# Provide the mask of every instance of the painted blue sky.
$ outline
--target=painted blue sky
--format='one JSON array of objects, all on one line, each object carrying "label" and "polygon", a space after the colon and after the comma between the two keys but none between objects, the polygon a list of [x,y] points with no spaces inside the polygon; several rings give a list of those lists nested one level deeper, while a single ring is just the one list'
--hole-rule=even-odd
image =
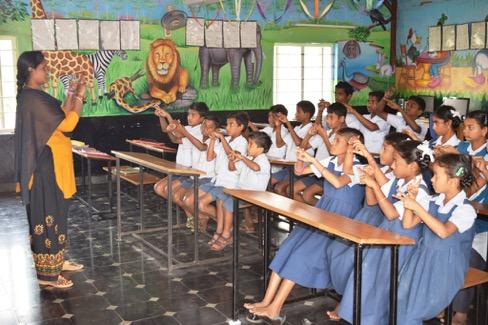
[{"label": "painted blue sky", "polygon": [[[132,0],[111,0],[107,1],[87,0],[43,0],[44,8],[49,14],[53,9],[64,16],[70,16],[76,18],[76,13],[81,13],[83,11],[88,11],[92,12],[94,18],[102,18],[104,13],[108,12],[117,16],[130,16],[140,19],[143,17],[154,19],[160,19],[165,12],[168,5],[174,6],[178,9],[183,10],[191,15],[189,8],[183,4],[183,1],[171,0],[148,0],[144,1]],[[333,8],[322,22],[325,23],[328,21],[352,23],[360,25],[367,25],[371,24],[369,17],[361,10],[352,10],[348,3],[358,2],[358,0],[336,0]],[[276,17],[281,15],[283,11],[285,0],[257,0],[261,5],[265,11],[267,19],[273,20],[273,12],[275,12]],[[301,8],[297,0],[293,0],[290,8],[283,17],[280,23],[286,23],[289,21],[302,21],[308,19]],[[254,4],[256,0],[243,0],[241,19],[245,19],[248,16],[249,4]],[[234,19],[236,15],[233,14],[234,8],[229,6],[218,17],[221,19],[229,18]],[[202,17],[215,18],[215,11],[207,11],[202,6],[196,15]],[[258,11],[255,7],[249,19],[262,22],[263,18],[259,15]],[[313,0],[306,0],[305,2],[308,6],[311,13],[313,13]],[[320,11],[330,2],[327,0],[320,0],[321,6]],[[277,9],[273,11],[273,1]],[[359,0],[361,4],[366,1]]]}]

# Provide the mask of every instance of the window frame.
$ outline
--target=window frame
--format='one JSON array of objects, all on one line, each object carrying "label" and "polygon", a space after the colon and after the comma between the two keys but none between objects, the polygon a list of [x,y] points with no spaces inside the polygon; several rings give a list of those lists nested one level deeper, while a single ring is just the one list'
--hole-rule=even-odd
[{"label": "window frame", "polygon": [[[15,127],[11,128],[5,128],[6,123],[5,118],[6,114],[4,106],[4,98],[7,98],[4,96],[3,83],[2,66],[0,61],[0,134],[9,134],[14,133]],[[11,41],[12,45],[12,57],[14,76],[13,75],[15,81],[17,71],[16,62],[18,45],[17,47],[17,37],[10,35],[0,35],[0,40],[6,40]]]}]

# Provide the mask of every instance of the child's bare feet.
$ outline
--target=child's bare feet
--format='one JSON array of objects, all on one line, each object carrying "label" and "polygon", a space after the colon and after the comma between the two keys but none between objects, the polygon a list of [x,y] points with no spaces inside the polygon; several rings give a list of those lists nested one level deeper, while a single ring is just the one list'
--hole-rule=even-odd
[{"label": "child's bare feet", "polygon": [[467,325],[467,314],[465,313],[456,312],[453,318],[452,324],[455,325]]},{"label": "child's bare feet", "polygon": [[267,317],[271,319],[273,319],[279,316],[280,314],[280,309],[277,308],[270,304],[270,305],[263,307],[256,307],[249,310],[252,313],[256,315],[261,316]]},{"label": "child's bare feet", "polygon": [[326,313],[330,320],[334,321],[338,321],[342,318],[339,317],[339,312],[340,304],[338,304],[335,309],[331,311],[327,311]]},{"label": "child's bare feet", "polygon": [[266,307],[270,304],[264,300],[256,303],[245,303],[244,306],[246,309],[250,310],[255,308]]}]

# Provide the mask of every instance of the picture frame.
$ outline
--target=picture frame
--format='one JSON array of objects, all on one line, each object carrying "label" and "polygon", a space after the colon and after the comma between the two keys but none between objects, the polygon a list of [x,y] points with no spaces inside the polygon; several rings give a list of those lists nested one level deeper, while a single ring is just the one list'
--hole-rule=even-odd
[{"label": "picture frame", "polygon": [[442,26],[442,51],[451,51],[456,50],[456,25],[446,25]]},{"label": "picture frame", "polygon": [[120,40],[120,21],[100,21],[100,32],[101,50],[120,50],[121,41]]},{"label": "picture frame", "polygon": [[428,44],[428,51],[431,52],[441,51],[442,46],[442,30],[441,26],[431,26],[430,28],[429,26],[428,37],[429,37]]},{"label": "picture frame", "polygon": [[140,22],[135,20],[120,20],[120,34],[121,42],[120,47],[124,50],[140,50]]},{"label": "picture frame", "polygon": [[469,29],[469,24],[458,24],[460,25],[456,25],[456,50],[467,50],[470,48]]},{"label": "picture frame", "polygon": [[256,48],[257,46],[257,25],[256,21],[247,21],[245,22],[241,22],[240,26],[241,26],[240,34],[241,40],[241,47],[244,48]]},{"label": "picture frame", "polygon": [[240,38],[240,22],[238,21],[224,21],[223,24],[223,42],[224,48],[240,48],[241,41]]},{"label": "picture frame", "polygon": [[79,50],[100,50],[100,24],[99,20],[91,20],[80,19],[78,22],[78,42]]},{"label": "picture frame", "polygon": [[78,39],[78,27],[76,19],[56,19],[55,22],[56,47],[57,50],[79,50]]},{"label": "picture frame", "polygon": [[484,22],[474,22],[476,23],[471,23],[471,30],[470,45],[470,49],[481,49],[485,48],[486,42],[486,23]]},{"label": "picture frame", "polygon": [[55,27],[55,23],[54,19],[31,19],[32,43],[32,50],[40,50],[51,51],[56,50]]},{"label": "picture frame", "polygon": [[219,20],[211,20],[213,21],[208,21],[206,22],[205,33],[205,46],[211,48],[223,48],[223,22]]},{"label": "picture frame", "polygon": [[205,46],[205,27],[204,29],[205,21],[203,18],[192,17],[188,17],[186,23],[186,32],[185,34],[186,42],[185,42],[187,46]]}]

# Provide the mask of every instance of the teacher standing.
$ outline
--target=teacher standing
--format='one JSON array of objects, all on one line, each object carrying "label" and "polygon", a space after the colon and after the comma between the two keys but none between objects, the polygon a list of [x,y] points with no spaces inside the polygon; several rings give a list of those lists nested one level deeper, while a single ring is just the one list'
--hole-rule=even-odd
[{"label": "teacher standing", "polygon": [[83,104],[86,87],[84,83],[71,83],[64,104],[40,89],[48,82],[47,63],[39,50],[21,53],[17,63],[17,103],[15,137],[15,159],[17,190],[20,191],[23,203],[26,207],[30,233],[29,237],[37,275],[40,284],[60,288],[72,287],[73,283],[61,275],[61,271],[75,271],[80,270],[84,267],[77,263],[65,261],[64,256],[67,237],[67,221],[69,201],[76,191],[75,179],[70,134],[77,125]]}]

